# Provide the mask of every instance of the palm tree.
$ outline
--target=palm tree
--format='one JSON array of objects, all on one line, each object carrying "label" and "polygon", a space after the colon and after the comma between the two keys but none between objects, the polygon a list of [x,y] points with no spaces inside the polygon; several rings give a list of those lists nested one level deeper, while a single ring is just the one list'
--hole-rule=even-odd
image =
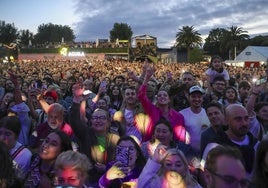
[{"label": "palm tree", "polygon": [[227,29],[230,29],[226,31],[224,35],[222,43],[221,48],[232,53],[230,55],[232,59],[235,59],[236,57],[237,49],[240,50],[242,49],[250,37],[249,36],[247,31],[242,30],[242,28],[240,27],[235,26],[231,26],[231,27]]},{"label": "palm tree", "polygon": [[182,47],[187,49],[187,60],[189,63],[189,55],[190,49],[194,47],[201,46],[202,42],[201,34],[193,28],[195,27],[193,26],[183,26],[181,30],[180,28],[176,35],[176,47]]}]

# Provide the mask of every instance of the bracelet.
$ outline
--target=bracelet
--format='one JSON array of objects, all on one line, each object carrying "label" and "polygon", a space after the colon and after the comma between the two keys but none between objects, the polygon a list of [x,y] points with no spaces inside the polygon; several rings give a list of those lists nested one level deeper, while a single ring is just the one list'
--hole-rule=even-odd
[{"label": "bracelet", "polygon": [[252,94],[258,96],[260,94],[253,92],[252,93]]}]

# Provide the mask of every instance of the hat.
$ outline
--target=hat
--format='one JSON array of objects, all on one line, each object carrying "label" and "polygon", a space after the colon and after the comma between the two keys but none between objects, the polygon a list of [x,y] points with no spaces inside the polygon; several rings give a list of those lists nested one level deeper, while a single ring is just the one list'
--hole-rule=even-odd
[{"label": "hat", "polygon": [[52,91],[49,91],[45,92],[44,97],[52,97],[54,101],[57,101],[58,99],[58,95],[56,91],[50,90]]},{"label": "hat", "polygon": [[199,93],[204,94],[204,90],[200,87],[196,85],[194,86],[192,86],[189,90],[189,94],[191,94],[195,92],[201,92]]},{"label": "hat", "polygon": [[20,133],[21,128],[21,124],[19,119],[15,116],[5,116],[5,117],[1,119],[0,124],[0,128],[2,127],[7,129],[11,131],[18,137]]}]

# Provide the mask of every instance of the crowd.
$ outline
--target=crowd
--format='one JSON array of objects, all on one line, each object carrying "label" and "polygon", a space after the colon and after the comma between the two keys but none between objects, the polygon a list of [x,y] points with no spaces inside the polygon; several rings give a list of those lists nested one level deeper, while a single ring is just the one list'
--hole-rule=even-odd
[{"label": "crowd", "polygon": [[214,56],[209,64],[199,64],[181,63],[173,64],[142,62],[110,61],[93,59],[86,61],[37,61],[0,64],[0,180],[0,187],[24,187],[28,188],[47,187],[105,187],[135,187],[142,188],[157,187],[167,188],[180,187],[184,188],[217,187],[268,187],[268,81],[258,84],[259,80],[268,78],[268,66],[252,67],[238,67],[225,65],[219,56]]}]

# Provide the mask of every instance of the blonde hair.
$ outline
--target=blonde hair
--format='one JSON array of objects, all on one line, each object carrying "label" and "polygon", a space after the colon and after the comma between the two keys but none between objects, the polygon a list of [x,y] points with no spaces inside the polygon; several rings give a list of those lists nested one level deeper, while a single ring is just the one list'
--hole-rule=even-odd
[{"label": "blonde hair", "polygon": [[62,152],[57,158],[55,164],[55,168],[56,170],[61,169],[72,168],[70,169],[80,171],[83,176],[85,176],[87,175],[87,171],[90,169],[91,165],[86,155],[79,152],[75,152],[75,151],[70,150],[68,151]]},{"label": "blonde hair", "polygon": [[182,161],[184,165],[185,170],[185,174],[184,175],[180,174],[183,179],[184,180],[186,185],[188,186],[197,185],[197,183],[192,176],[189,169],[188,164],[186,157],[182,151],[178,149],[174,148],[170,148],[172,149],[168,149],[167,152],[168,153],[162,163],[162,168],[161,166],[160,174],[158,175],[163,175],[164,171],[164,162],[168,156],[175,155],[179,156]]}]

